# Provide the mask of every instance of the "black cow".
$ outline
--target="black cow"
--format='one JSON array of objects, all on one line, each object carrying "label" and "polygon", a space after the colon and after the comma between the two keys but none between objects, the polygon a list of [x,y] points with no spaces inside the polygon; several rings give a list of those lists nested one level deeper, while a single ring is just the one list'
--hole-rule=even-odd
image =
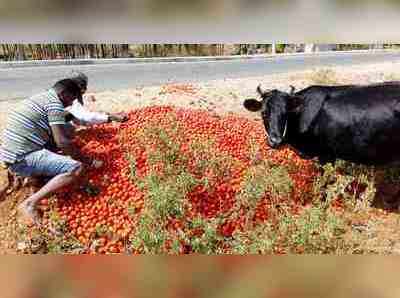
[{"label": "black cow", "polygon": [[323,163],[341,159],[365,165],[383,165],[400,161],[400,82],[387,82],[373,85],[321,86],[311,86],[300,91],[287,93],[276,90],[263,92],[259,86],[257,90],[263,100],[250,99],[244,100],[244,106],[249,110],[255,112],[260,111],[265,127],[269,144],[273,149],[285,144],[291,145],[303,158],[312,158],[317,157]]}]

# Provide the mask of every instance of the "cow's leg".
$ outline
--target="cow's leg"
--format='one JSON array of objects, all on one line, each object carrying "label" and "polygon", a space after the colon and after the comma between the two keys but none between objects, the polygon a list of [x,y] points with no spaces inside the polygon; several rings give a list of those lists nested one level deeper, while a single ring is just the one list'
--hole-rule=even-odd
[{"label": "cow's leg", "polygon": [[398,208],[399,206],[398,198],[399,192],[399,187],[396,185],[391,184],[387,184],[385,185],[381,185],[378,190],[377,195],[379,196],[383,206],[386,209],[393,210]]}]

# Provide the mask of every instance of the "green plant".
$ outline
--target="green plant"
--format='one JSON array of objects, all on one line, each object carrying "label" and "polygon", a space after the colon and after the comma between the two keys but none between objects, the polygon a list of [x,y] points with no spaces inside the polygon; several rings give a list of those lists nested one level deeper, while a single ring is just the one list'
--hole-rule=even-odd
[{"label": "green plant", "polygon": [[322,168],[323,174],[315,180],[314,189],[314,195],[315,201],[324,202],[325,208],[329,208],[333,203],[339,201],[350,210],[364,209],[370,206],[375,196],[376,190],[374,175],[374,169],[369,167],[357,165],[342,161],[338,161],[334,164],[328,163]]}]

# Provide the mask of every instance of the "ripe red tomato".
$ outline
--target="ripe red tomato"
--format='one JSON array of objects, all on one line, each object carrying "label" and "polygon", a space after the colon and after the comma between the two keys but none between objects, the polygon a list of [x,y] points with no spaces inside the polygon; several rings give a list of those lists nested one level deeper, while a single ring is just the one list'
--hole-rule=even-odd
[{"label": "ripe red tomato", "polygon": [[[121,125],[106,124],[96,126],[92,129],[82,130],[74,142],[84,153],[104,161],[106,165],[100,169],[90,169],[88,173],[89,182],[99,188],[100,193],[92,197],[84,192],[69,188],[58,194],[57,210],[62,218],[68,221],[71,234],[75,235],[83,244],[94,235],[94,229],[99,230],[105,229],[111,239],[115,237],[126,237],[135,232],[135,221],[131,216],[139,217],[143,211],[149,208],[147,188],[139,189],[138,181],[156,171],[161,176],[166,167],[162,163],[152,164],[149,157],[157,150],[165,155],[168,150],[168,144],[161,138],[146,132],[147,128],[161,127],[179,150],[174,165],[178,168],[183,168],[199,180],[207,178],[207,185],[200,183],[189,191],[185,199],[185,220],[171,221],[167,226],[172,229],[182,229],[189,233],[186,223],[199,216],[206,218],[214,218],[220,215],[227,216],[235,205],[237,196],[242,189],[248,169],[264,160],[293,169],[289,173],[294,185],[293,192],[286,201],[301,202],[311,191],[316,171],[310,162],[302,160],[293,152],[288,149],[270,151],[265,142],[265,130],[262,123],[233,115],[217,117],[203,110],[192,110],[179,108],[154,106],[138,109],[129,113],[129,120]],[[247,212],[251,211],[255,222],[267,220],[271,197],[267,194],[258,203],[255,211],[242,208],[235,219],[227,218],[224,225],[220,227],[220,233],[228,237],[235,231],[243,228]],[[98,253],[112,253],[124,251],[122,243],[110,243],[106,238],[100,238]],[[364,187],[355,184],[350,186],[349,191],[362,192]],[[205,169],[200,169],[203,162],[219,159],[213,167],[206,163]],[[251,157],[251,146],[258,147],[255,157]],[[132,161],[134,161],[134,177],[130,178],[132,170]],[[49,205],[48,200],[44,199],[40,204]],[[45,216],[49,217],[49,209],[45,209]],[[204,145],[202,149],[193,149],[200,145]]]}]

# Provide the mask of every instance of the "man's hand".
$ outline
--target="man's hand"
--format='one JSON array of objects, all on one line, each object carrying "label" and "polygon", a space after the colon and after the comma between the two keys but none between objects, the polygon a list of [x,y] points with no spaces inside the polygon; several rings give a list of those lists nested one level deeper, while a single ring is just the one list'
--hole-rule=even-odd
[{"label": "man's hand", "polygon": [[92,167],[96,169],[98,169],[104,166],[102,165],[104,164],[103,161],[97,160],[93,160],[91,164]]},{"label": "man's hand", "polygon": [[122,113],[112,113],[108,114],[110,122],[111,121],[120,122],[124,122],[128,120],[128,115],[126,113],[120,112]]}]

